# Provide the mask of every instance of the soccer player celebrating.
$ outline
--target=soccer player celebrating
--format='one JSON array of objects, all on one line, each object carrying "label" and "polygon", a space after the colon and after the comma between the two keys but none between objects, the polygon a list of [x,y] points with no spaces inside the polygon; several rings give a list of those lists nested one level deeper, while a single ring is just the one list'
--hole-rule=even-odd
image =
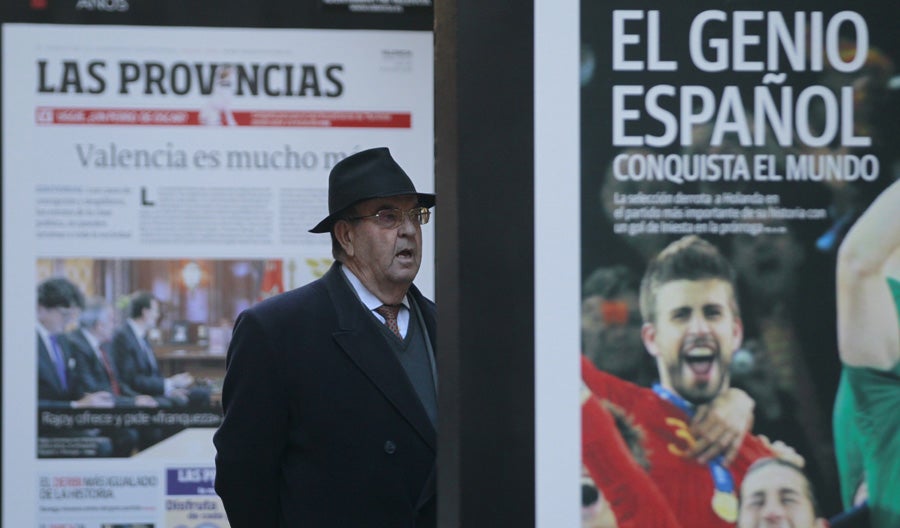
[{"label": "soccer player celebrating", "polygon": [[[647,350],[656,360],[660,382],[651,389],[645,389],[598,370],[582,356],[582,372],[584,383],[596,397],[622,407],[644,432],[650,466],[649,475],[676,518],[684,526],[701,526],[705,528],[733,527],[738,519],[737,491],[749,466],[757,459],[773,456],[773,448],[765,440],[746,434],[752,420],[752,401],[741,391],[731,388],[729,370],[733,354],[741,344],[743,332],[734,286],[736,272],[713,245],[695,236],[689,236],[672,243],[649,264],[641,285],[642,339]],[[583,425],[583,459],[587,462],[599,456],[585,440],[593,429],[589,422]],[[592,419],[583,404],[583,419],[586,423]],[[646,484],[636,494],[648,489]]]},{"label": "soccer player celebrating", "polygon": [[895,528],[900,525],[900,422],[900,330],[898,323],[900,305],[900,245],[900,182],[895,182],[878,197],[848,232],[839,250],[837,276],[838,335],[840,357],[844,366],[835,404],[834,419],[835,446],[845,507],[849,507],[860,482],[867,484],[872,528]]}]

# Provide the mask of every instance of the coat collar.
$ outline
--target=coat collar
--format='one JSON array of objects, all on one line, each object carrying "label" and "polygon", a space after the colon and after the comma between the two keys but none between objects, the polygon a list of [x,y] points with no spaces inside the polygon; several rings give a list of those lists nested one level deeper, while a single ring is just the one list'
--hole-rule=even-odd
[{"label": "coat collar", "polygon": [[[433,450],[436,445],[436,429],[431,423],[402,366],[385,340],[381,339],[374,319],[356,296],[340,270],[340,264],[336,263],[326,274],[323,279],[337,313],[339,330],[333,333],[333,337],[343,351],[419,434]],[[433,311],[425,309],[423,305],[427,302],[415,286],[411,286],[410,295],[422,309],[427,330],[434,348],[435,320]]]}]

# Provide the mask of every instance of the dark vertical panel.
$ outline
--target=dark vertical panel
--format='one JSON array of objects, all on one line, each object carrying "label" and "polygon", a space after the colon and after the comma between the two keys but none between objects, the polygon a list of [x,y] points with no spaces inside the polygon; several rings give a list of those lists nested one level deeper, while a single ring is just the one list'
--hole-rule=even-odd
[{"label": "dark vertical panel", "polygon": [[438,327],[439,399],[440,415],[438,437],[438,518],[440,527],[460,527],[461,499],[461,460],[460,335],[459,249],[460,245],[459,216],[460,216],[458,167],[457,24],[455,0],[437,2],[435,9],[435,106],[435,187],[439,212],[436,227],[435,256],[436,260],[435,277],[436,301],[439,305]]},{"label": "dark vertical panel", "polygon": [[436,184],[441,210],[437,233],[437,296],[440,312],[441,420],[439,458],[439,517],[442,527],[534,526],[534,382],[533,75],[533,1],[505,2],[494,0],[446,0],[436,5]]}]

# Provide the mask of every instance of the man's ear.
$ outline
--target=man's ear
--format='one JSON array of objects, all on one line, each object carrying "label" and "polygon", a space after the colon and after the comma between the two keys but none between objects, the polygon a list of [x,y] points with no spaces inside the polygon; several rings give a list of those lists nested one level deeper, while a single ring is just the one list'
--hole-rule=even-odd
[{"label": "man's ear", "polygon": [[738,317],[734,317],[734,324],[733,333],[735,345],[734,344],[735,351],[741,347],[743,340],[743,327],[742,320]]},{"label": "man's ear", "polygon": [[647,322],[642,325],[641,332],[642,340],[646,349],[651,356],[658,357],[658,348],[655,342],[656,333],[655,324]]},{"label": "man's ear", "polygon": [[354,255],[353,236],[351,226],[349,222],[345,220],[339,220],[334,224],[333,231],[336,239],[341,246],[345,254],[351,257]]}]

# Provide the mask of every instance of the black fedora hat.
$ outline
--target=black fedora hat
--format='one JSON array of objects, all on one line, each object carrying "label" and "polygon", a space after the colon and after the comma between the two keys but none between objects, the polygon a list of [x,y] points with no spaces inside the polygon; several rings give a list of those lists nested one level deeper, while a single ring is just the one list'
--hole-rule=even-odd
[{"label": "black fedora hat", "polygon": [[346,157],[335,165],[330,172],[328,196],[329,215],[308,232],[315,233],[323,233],[330,232],[333,225],[339,219],[342,212],[350,206],[367,199],[412,194],[417,195],[420,206],[431,208],[435,203],[435,195],[417,192],[410,178],[391,156],[388,148],[380,147],[365,150]]}]

